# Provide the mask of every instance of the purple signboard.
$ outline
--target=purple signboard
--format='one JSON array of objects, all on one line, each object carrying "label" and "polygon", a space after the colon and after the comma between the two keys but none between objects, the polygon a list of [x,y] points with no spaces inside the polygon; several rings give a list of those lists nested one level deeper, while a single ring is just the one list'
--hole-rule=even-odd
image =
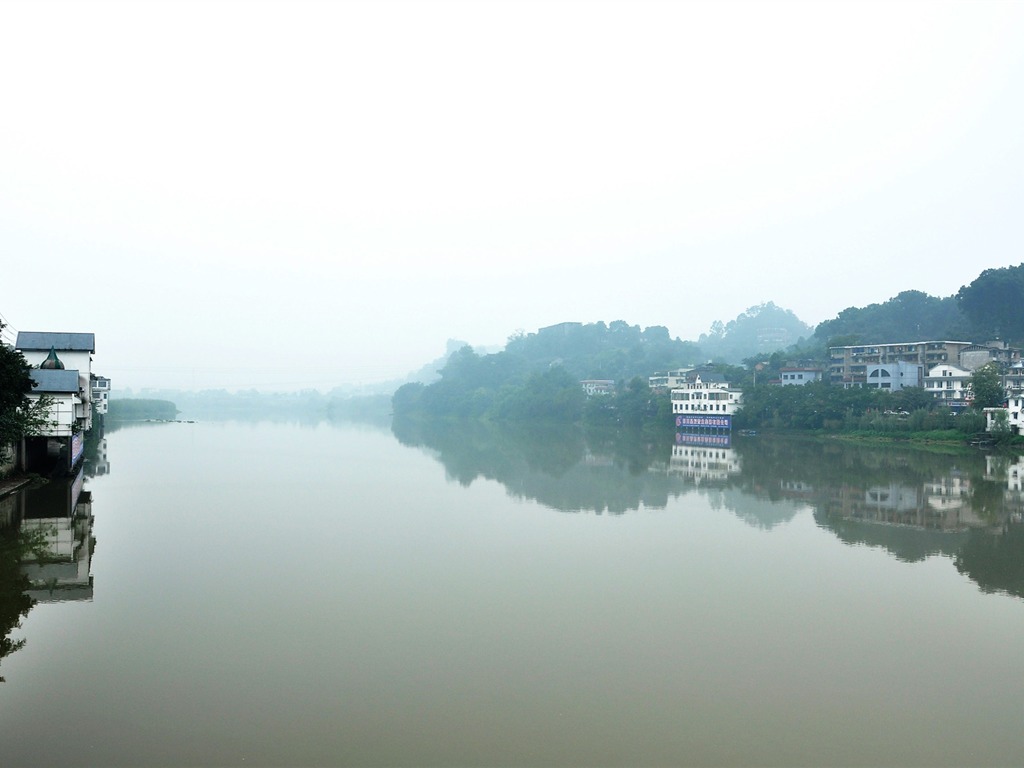
[{"label": "purple signboard", "polygon": [[676,417],[675,423],[676,427],[692,429],[718,429],[731,430],[731,416],[727,415],[680,415]]},{"label": "purple signboard", "polygon": [[728,448],[731,444],[731,438],[730,434],[700,434],[676,433],[676,443],[680,445],[697,446],[708,446]]},{"label": "purple signboard", "polygon": [[82,457],[84,453],[84,434],[81,432],[77,432],[71,436],[70,466],[74,467]]}]

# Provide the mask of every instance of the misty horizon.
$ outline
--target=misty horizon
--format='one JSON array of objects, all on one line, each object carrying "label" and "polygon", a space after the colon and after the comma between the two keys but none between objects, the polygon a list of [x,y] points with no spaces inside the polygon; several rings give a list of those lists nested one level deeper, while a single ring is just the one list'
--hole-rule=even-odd
[{"label": "misty horizon", "polygon": [[10,37],[0,51],[8,118],[0,126],[0,223],[5,253],[0,308],[10,335],[20,330],[95,332],[94,370],[112,379],[115,391],[162,388],[292,390],[399,380],[438,357],[451,337],[484,348],[502,347],[510,336],[567,321],[663,326],[686,341],[769,300],[813,327],[845,309],[884,301],[907,289],[947,297],[985,270],[1020,263],[1024,193],[1024,4],[923,3],[604,3],[555,3],[177,4],[3,4],[0,20]]}]

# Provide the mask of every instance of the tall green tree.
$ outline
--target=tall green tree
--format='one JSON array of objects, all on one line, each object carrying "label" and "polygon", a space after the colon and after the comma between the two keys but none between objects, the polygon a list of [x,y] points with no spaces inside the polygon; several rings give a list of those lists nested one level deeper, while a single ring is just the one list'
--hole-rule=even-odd
[{"label": "tall green tree", "polygon": [[[11,447],[25,436],[34,433],[46,423],[50,402],[49,398],[41,398],[33,403],[28,396],[34,386],[30,373],[30,367],[22,354],[13,348],[0,344],[0,458],[4,458]],[[5,327],[0,322],[0,331]]]},{"label": "tall green tree", "polygon": [[998,407],[1004,402],[1006,397],[999,370],[997,366],[991,363],[974,371],[971,376],[971,389],[974,407],[979,409],[990,407]]},{"label": "tall green tree", "polygon": [[840,312],[836,318],[819,323],[815,331],[815,337],[835,347],[862,343],[886,343],[932,339],[959,338],[967,334],[967,324],[960,305],[955,297],[937,298],[919,291],[907,290],[881,304],[872,304],[862,308],[850,307]]},{"label": "tall green tree", "polygon": [[985,270],[970,284],[961,288],[955,297],[961,310],[969,320],[975,333],[981,336],[1019,341],[1024,340],[1024,314],[1019,310],[1024,303],[1024,264],[1013,267]]}]

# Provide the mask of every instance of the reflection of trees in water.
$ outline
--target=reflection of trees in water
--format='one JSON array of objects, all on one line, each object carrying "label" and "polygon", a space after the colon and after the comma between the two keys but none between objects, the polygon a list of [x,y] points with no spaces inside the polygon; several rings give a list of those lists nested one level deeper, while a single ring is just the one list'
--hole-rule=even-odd
[{"label": "reflection of trees in water", "polygon": [[663,508],[671,495],[677,495],[688,488],[685,483],[662,472],[650,472],[651,465],[664,465],[671,448],[669,443],[638,435],[625,435],[612,431],[584,432],[577,427],[534,425],[495,425],[479,421],[395,419],[392,430],[402,444],[430,449],[443,465],[449,478],[466,486],[479,477],[502,483],[513,497],[534,499],[547,506],[563,511],[588,511],[618,514],[642,506]]},{"label": "reflection of trees in water", "polygon": [[821,528],[829,530],[845,543],[851,545],[863,545],[884,549],[897,559],[906,562],[918,562],[935,555],[954,556],[968,539],[968,532],[959,530],[947,531],[920,527],[880,524],[848,517],[831,510],[818,508],[814,513],[814,519]]},{"label": "reflection of trees in water", "polygon": [[957,570],[970,578],[985,592],[1003,592],[1024,598],[1024,526],[1018,525],[1005,526],[994,531],[981,529],[971,531],[969,538],[953,559]]},{"label": "reflection of trees in water", "polygon": [[[16,525],[5,525],[0,519],[0,665],[7,656],[23,647],[26,640],[12,640],[11,635],[15,629],[20,627],[22,619],[27,616],[36,602],[26,593],[30,586],[29,579],[21,570],[23,557],[37,543],[32,536],[26,536]],[[4,680],[0,675],[0,683]]]},{"label": "reflection of trees in water", "polygon": [[[770,530],[792,520],[803,505],[799,502],[791,499],[753,496],[737,487],[719,489],[718,494],[718,502],[746,524],[764,530]],[[716,507],[716,502],[712,500],[712,507]]]},{"label": "reflection of trees in water", "polygon": [[466,486],[479,477],[502,483],[513,497],[533,499],[556,510],[621,513],[642,507],[664,508],[670,499],[692,492],[705,497],[712,508],[727,510],[749,525],[768,531],[793,519],[802,508],[812,507],[815,522],[845,543],[882,548],[901,561],[916,562],[936,554],[956,560],[958,568],[982,586],[1024,596],[1024,526],[1014,522],[1022,513],[1022,501],[1001,478],[1016,459],[999,465],[978,452],[917,450],[897,445],[861,445],[832,440],[764,436],[732,441],[736,470],[710,477],[669,472],[672,442],[608,432],[587,434],[573,428],[501,427],[479,422],[396,420],[392,430],[403,444],[429,449],[444,466],[449,478]]},{"label": "reflection of trees in water", "polygon": [[751,492],[777,498],[787,495],[779,480],[817,488],[849,486],[863,487],[898,484],[917,486],[949,474],[952,468],[981,476],[985,473],[984,456],[970,452],[943,453],[911,449],[895,444],[862,445],[827,439],[792,437],[758,437],[734,441],[734,446],[742,460],[742,486]]},{"label": "reflection of trees in water", "polygon": [[745,492],[773,499],[798,496],[814,507],[814,521],[847,544],[882,548],[901,561],[916,562],[935,555],[953,558],[959,571],[976,581],[984,589],[1024,596],[1024,527],[1013,521],[1020,516],[1021,495],[1007,488],[1007,473],[1016,463],[1016,457],[1006,457],[1001,461],[974,451],[943,452],[911,449],[896,445],[859,445],[833,441],[800,438],[740,441],[736,446],[742,460],[742,473],[738,482]]},{"label": "reflection of trees in water", "polygon": [[92,534],[91,494],[82,487],[84,471],[80,470],[77,476],[32,484],[0,499],[0,639],[0,660],[24,646],[25,640],[12,640],[11,635],[37,601],[91,600],[92,594],[91,557],[95,542]]}]

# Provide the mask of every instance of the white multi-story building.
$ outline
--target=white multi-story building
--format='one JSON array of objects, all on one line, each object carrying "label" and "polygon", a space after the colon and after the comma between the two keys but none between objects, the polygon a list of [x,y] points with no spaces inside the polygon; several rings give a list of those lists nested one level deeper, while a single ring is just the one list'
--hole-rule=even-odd
[{"label": "white multi-story building", "polygon": [[[884,366],[899,362],[920,366],[923,371],[944,363],[958,363],[961,350],[974,346],[970,342],[952,341],[920,341],[888,344],[876,344],[836,347],[830,347],[830,382],[847,388],[866,386],[873,366]],[[876,379],[892,378],[890,370],[890,376],[886,377],[879,373]],[[912,386],[908,381],[902,386]],[[915,386],[922,386],[920,380]]]},{"label": "white multi-story building", "polygon": [[[60,375],[54,376],[43,374],[43,381],[38,381],[33,395],[47,393],[55,400],[59,408],[53,411],[52,420],[59,425],[59,432],[43,433],[50,436],[64,436],[70,433],[64,431],[65,407],[72,405],[74,413],[74,431],[88,431],[92,425],[91,405],[92,399],[91,362],[95,347],[95,335],[89,333],[18,332],[15,347],[34,370],[33,374],[47,370],[60,371]],[[76,377],[77,386],[71,387],[71,373]]]},{"label": "white multi-story building", "polygon": [[20,463],[23,470],[36,471],[63,465],[67,470],[72,470],[78,463],[84,453],[84,435],[92,426],[92,384],[91,361],[95,348],[94,333],[19,332],[15,346],[31,367],[31,375],[35,385],[28,398],[35,401],[45,396],[51,401],[45,424],[35,435],[24,438],[20,447]]},{"label": "white multi-story building", "polygon": [[705,374],[703,378],[699,375],[695,376],[693,382],[687,383],[671,390],[672,411],[674,415],[733,416],[742,406],[742,390],[733,389],[719,374]]},{"label": "white multi-story building", "polygon": [[91,333],[20,332],[18,332],[15,348],[20,351],[29,365],[37,369],[48,356],[52,348],[58,355],[66,370],[76,370],[88,378],[91,373],[92,356],[95,352],[95,334]]},{"label": "white multi-story building", "polygon": [[965,407],[971,399],[971,373],[961,368],[948,364],[942,364],[932,368],[924,378],[924,384],[926,391],[943,404],[952,407]]},{"label": "white multi-story building", "polygon": [[688,376],[694,369],[677,369],[664,372],[657,372],[649,377],[649,386],[651,389],[668,391],[674,388],[685,385]]},{"label": "white multi-story building", "polygon": [[108,413],[109,407],[109,398],[111,387],[111,383],[110,379],[102,376],[92,375],[91,380],[91,385],[92,401],[95,407],[97,414],[104,415]]},{"label": "white multi-story building", "polygon": [[986,420],[986,431],[992,432],[996,423],[997,414],[1001,412],[1006,413],[1008,426],[1011,433],[1016,434],[1024,434],[1024,394],[1017,393],[1007,398],[1007,407],[990,407],[984,409]]},{"label": "white multi-story building", "polygon": [[47,437],[69,437],[79,431],[87,408],[87,403],[83,400],[78,372],[73,370],[47,369],[31,369],[30,374],[35,386],[27,396],[31,403],[43,397],[48,398],[51,404],[47,416],[47,423],[40,432]]},{"label": "white multi-story building", "polygon": [[1003,376],[1003,385],[1008,395],[1012,396],[1016,394],[1024,393],[1024,364],[1017,362],[1009,368]]}]

